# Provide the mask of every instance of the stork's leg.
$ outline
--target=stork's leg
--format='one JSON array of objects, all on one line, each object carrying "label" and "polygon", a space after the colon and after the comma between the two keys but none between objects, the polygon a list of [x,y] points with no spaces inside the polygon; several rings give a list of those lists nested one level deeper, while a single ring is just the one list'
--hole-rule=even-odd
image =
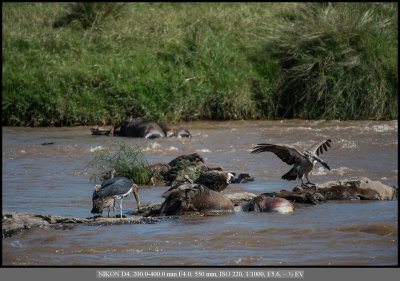
[{"label": "stork's leg", "polygon": [[122,200],[123,200],[121,197],[120,202],[120,216],[122,219]]},{"label": "stork's leg", "polygon": [[114,217],[116,217],[116,213],[115,202],[116,199],[114,197],[113,202],[113,209]]}]

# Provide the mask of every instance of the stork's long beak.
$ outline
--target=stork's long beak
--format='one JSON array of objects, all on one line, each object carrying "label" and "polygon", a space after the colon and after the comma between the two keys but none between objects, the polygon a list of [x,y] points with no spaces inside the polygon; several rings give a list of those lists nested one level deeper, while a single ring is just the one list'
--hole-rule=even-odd
[{"label": "stork's long beak", "polygon": [[139,211],[140,209],[140,199],[138,191],[138,187],[135,183],[132,189],[133,193],[133,194],[136,200],[138,208]]},{"label": "stork's long beak", "polygon": [[314,156],[313,155],[314,159],[321,163],[323,166],[329,170],[330,170],[330,168],[327,163],[322,160],[322,159],[315,155]]}]

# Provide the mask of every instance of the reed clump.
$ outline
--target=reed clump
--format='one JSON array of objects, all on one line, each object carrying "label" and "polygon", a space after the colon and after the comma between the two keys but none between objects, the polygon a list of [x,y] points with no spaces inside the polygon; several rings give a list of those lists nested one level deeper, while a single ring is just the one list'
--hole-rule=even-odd
[{"label": "reed clump", "polygon": [[2,124],[20,126],[64,126],[98,124],[115,124],[128,117],[140,117],[160,121],[187,121],[201,119],[225,120],[230,119],[296,118],[319,119],[364,119],[387,120],[397,118],[398,67],[397,63],[398,49],[398,3],[143,3],[93,3],[2,3],[3,35]]},{"label": "reed clump", "polygon": [[115,141],[110,147],[104,150],[96,151],[94,158],[90,161],[86,167],[86,170],[91,170],[91,178],[89,179],[96,181],[110,178],[112,168],[116,171],[115,177],[126,177],[131,179],[138,184],[147,184],[150,182],[152,175],[149,165],[145,157],[138,146],[130,146],[122,142]]},{"label": "reed clump", "polygon": [[284,10],[276,14],[283,19],[274,25],[265,25],[259,32],[259,36],[264,43],[265,49],[273,51],[273,56],[279,59],[280,84],[278,88],[277,100],[279,100],[278,115],[287,118],[297,117],[307,119],[392,119],[397,118],[397,90],[398,86],[397,39],[397,14],[397,6],[383,5],[376,3],[331,3],[323,5],[314,3],[306,5],[298,5],[295,13],[291,14]]}]

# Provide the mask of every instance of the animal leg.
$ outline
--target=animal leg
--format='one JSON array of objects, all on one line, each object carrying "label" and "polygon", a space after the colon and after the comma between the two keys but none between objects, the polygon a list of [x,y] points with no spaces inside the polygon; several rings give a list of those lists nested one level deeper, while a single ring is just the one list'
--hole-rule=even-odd
[{"label": "animal leg", "polygon": [[307,175],[306,174],[307,184],[310,184],[315,185],[315,183],[310,182]]},{"label": "animal leg", "polygon": [[121,197],[120,202],[120,218],[122,218],[122,200],[123,200]]},{"label": "animal leg", "polygon": [[307,174],[305,175],[307,179],[307,184],[311,184],[311,185],[315,186],[315,191],[319,190],[318,189],[318,188],[315,183],[310,182],[308,178],[308,175]]},{"label": "animal leg", "polygon": [[308,175],[307,174],[305,175],[307,180],[307,184],[310,184],[315,186],[315,183],[310,182],[308,178]]},{"label": "animal leg", "polygon": [[301,182],[301,186],[308,188],[306,187],[308,187],[305,183],[304,185],[303,178],[304,177],[300,177]]},{"label": "animal leg", "polygon": [[116,217],[116,212],[115,201],[115,197],[113,200],[113,209],[114,217]]}]

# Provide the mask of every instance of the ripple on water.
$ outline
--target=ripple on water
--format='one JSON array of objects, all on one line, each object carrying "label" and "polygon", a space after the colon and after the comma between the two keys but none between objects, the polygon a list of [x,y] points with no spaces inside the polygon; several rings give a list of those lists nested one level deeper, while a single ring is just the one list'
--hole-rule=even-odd
[{"label": "ripple on water", "polygon": [[[330,170],[328,170],[323,167],[319,167],[316,169],[314,168],[311,173],[311,174],[315,176],[328,175],[337,175],[341,176],[346,174],[350,174],[355,171],[354,170],[347,167],[344,167],[334,168]],[[357,170],[357,172],[361,172],[363,170]]]},{"label": "ripple on water", "polygon": [[[125,265],[129,266],[146,265],[301,265],[391,265],[396,263],[398,255],[397,201],[351,202],[330,201],[323,204],[312,206],[295,206],[295,211],[289,215],[265,213],[253,213],[241,212],[225,216],[209,217],[186,217],[163,220],[155,224],[102,226],[79,225],[71,229],[33,229],[3,240],[3,265]],[[193,130],[192,139],[165,138],[156,141],[134,138],[119,138],[123,142],[141,147],[149,163],[167,163],[177,156],[198,152],[209,166],[221,166],[226,170],[251,173],[255,178],[254,182],[231,185],[223,192],[251,192],[256,194],[284,189],[289,190],[299,182],[286,182],[280,178],[290,168],[273,154],[254,155],[250,153],[255,144],[264,142],[289,144],[304,149],[327,137],[332,138],[332,147],[323,157],[333,170],[328,171],[318,165],[313,171],[313,182],[325,181],[364,175],[374,180],[384,179],[392,184],[398,182],[397,122],[296,120],[268,121],[251,121],[223,122],[199,122],[187,123]],[[93,159],[95,150],[112,146],[111,137],[91,136],[89,128],[31,128],[3,129],[3,209],[16,211],[79,217],[90,217],[91,200],[94,184],[83,168]],[[141,202],[162,202],[161,194],[168,188],[159,186],[140,190]],[[126,210],[137,207],[131,195],[124,203]],[[43,141],[54,141],[55,145],[41,146]],[[371,155],[378,160],[373,163],[369,160]]]},{"label": "ripple on water", "polygon": [[337,230],[340,231],[350,232],[355,233],[359,233],[359,232],[377,235],[380,236],[388,236],[397,237],[398,235],[398,227],[394,225],[390,225],[381,223],[375,223],[371,224],[366,224],[358,225],[343,227],[338,227]]}]

